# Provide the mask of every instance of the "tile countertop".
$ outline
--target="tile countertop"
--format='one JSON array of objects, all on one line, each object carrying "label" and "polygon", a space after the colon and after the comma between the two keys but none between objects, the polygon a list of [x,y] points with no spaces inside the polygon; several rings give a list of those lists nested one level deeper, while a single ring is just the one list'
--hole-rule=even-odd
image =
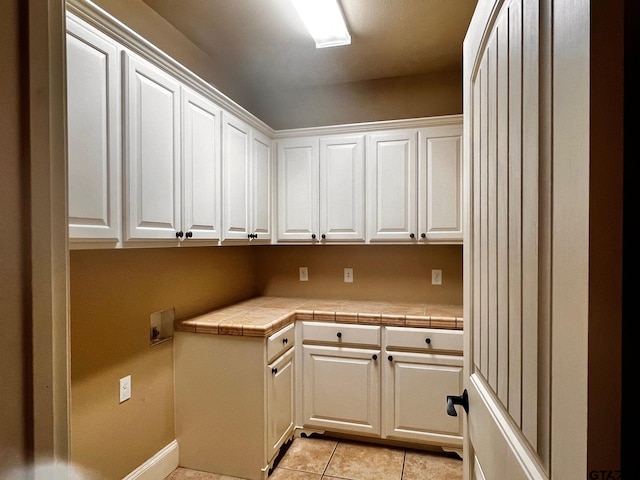
[{"label": "tile countertop", "polygon": [[296,320],[306,320],[374,325],[416,327],[463,330],[462,306],[422,303],[405,303],[362,301],[351,301],[274,297],[261,296],[250,299],[191,318],[175,321],[174,329],[178,331],[222,335],[237,335],[267,337]]}]

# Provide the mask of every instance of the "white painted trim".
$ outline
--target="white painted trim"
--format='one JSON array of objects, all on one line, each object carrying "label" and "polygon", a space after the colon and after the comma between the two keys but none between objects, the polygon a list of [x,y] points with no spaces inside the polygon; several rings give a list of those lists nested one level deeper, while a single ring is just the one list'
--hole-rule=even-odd
[{"label": "white painted trim", "polygon": [[162,449],[122,479],[125,480],[153,480],[164,479],[174,470],[179,466],[179,449],[177,440],[172,441]]},{"label": "white painted trim", "polygon": [[272,133],[274,139],[290,138],[304,136],[315,136],[337,134],[367,133],[381,130],[412,129],[434,126],[461,125],[463,116],[461,114],[448,115],[383,121],[366,122],[360,123],[293,129],[283,130],[276,130]]}]

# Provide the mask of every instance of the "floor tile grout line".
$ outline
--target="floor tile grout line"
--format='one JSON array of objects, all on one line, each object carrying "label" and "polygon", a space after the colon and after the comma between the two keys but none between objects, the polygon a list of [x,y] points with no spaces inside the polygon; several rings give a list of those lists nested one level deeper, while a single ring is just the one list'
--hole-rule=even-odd
[{"label": "floor tile grout line", "polygon": [[321,475],[321,479],[324,476],[328,469],[329,464],[330,464],[333,457],[337,449],[339,442],[339,440],[336,440],[336,443],[330,456]]}]

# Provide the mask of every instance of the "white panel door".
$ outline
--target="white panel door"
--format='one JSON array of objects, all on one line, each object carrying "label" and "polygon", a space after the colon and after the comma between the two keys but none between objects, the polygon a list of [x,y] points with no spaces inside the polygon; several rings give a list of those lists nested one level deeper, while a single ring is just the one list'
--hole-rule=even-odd
[{"label": "white panel door", "polygon": [[168,74],[144,60],[124,52],[125,80],[125,145],[126,199],[125,203],[126,231],[126,240],[151,239],[175,239],[181,229],[180,134],[180,84]]},{"label": "white panel door", "polygon": [[433,242],[462,243],[463,238],[462,223],[462,125],[457,125],[425,128],[419,131],[419,209],[419,228],[421,241]]},{"label": "white panel door", "polygon": [[185,240],[220,239],[220,155],[221,151],[220,136],[220,125],[221,110],[215,104],[187,88],[183,88],[182,95],[183,129],[183,216],[182,228]]},{"label": "white panel door", "polygon": [[366,210],[368,237],[370,241],[416,242],[417,236],[417,131],[400,130],[399,131],[375,133],[368,136],[366,164],[367,176],[367,201]]},{"label": "white panel door", "polygon": [[222,128],[223,140],[222,167],[223,189],[223,240],[248,240],[250,231],[249,216],[250,201],[249,196],[249,181],[251,146],[251,127],[241,120],[225,112],[223,116],[223,124]]},{"label": "white panel door", "polygon": [[251,143],[252,147],[251,158],[251,187],[250,191],[251,205],[251,232],[253,240],[259,240],[266,241],[271,240],[272,180],[272,150],[271,141],[267,136],[252,129]]},{"label": "white panel door", "polygon": [[[556,413],[550,408],[552,396],[570,392],[568,409],[579,408],[578,383],[550,391],[550,371],[553,361],[550,355],[548,291],[552,274],[545,259],[548,254],[548,213],[552,206],[541,194],[550,184],[548,158],[540,149],[545,143],[539,127],[551,120],[542,113],[544,79],[540,46],[546,43],[539,2],[480,0],[464,43],[465,179],[464,303],[465,309],[465,381],[468,392],[468,413],[466,417],[465,478],[526,480],[555,478],[559,480],[586,478],[586,472],[577,470],[572,475],[552,474],[551,460],[560,465],[575,461],[564,455],[553,456],[550,446],[554,436],[549,429]],[[578,441],[581,432],[566,432]],[[569,341],[559,349],[572,348]],[[464,415],[464,409],[457,407],[460,415]]]},{"label": "white panel door", "polygon": [[364,206],[365,202],[364,193],[364,135],[356,136],[343,136],[320,138],[320,145],[319,230],[321,240],[364,242],[365,236]]},{"label": "white panel door", "polygon": [[380,434],[380,377],[379,362],[380,350],[359,349],[340,347],[331,347],[303,345],[303,416],[305,426],[325,428],[329,430],[376,435]]},{"label": "white panel door", "polygon": [[318,190],[319,182],[319,139],[310,137],[293,139],[279,140],[277,147],[277,240],[281,242],[291,241],[300,242],[314,242],[318,240],[318,222],[319,200]]},{"label": "white panel door", "polygon": [[120,240],[121,208],[121,159],[119,133],[120,113],[120,93],[118,47],[114,42],[90,27],[77,22],[69,14],[67,24],[67,102],[69,235],[70,239],[93,239],[108,240],[116,242]]}]

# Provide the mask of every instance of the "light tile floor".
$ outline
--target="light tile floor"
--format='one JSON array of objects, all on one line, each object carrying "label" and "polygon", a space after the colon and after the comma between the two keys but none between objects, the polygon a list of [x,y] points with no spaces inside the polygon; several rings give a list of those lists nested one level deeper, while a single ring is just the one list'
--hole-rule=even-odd
[{"label": "light tile floor", "polygon": [[[311,437],[307,438],[295,438],[279,461],[268,479],[271,480],[453,480],[462,480],[462,461],[454,454],[450,454],[400,448],[322,437]],[[232,477],[178,468],[165,480],[238,480]]]}]

